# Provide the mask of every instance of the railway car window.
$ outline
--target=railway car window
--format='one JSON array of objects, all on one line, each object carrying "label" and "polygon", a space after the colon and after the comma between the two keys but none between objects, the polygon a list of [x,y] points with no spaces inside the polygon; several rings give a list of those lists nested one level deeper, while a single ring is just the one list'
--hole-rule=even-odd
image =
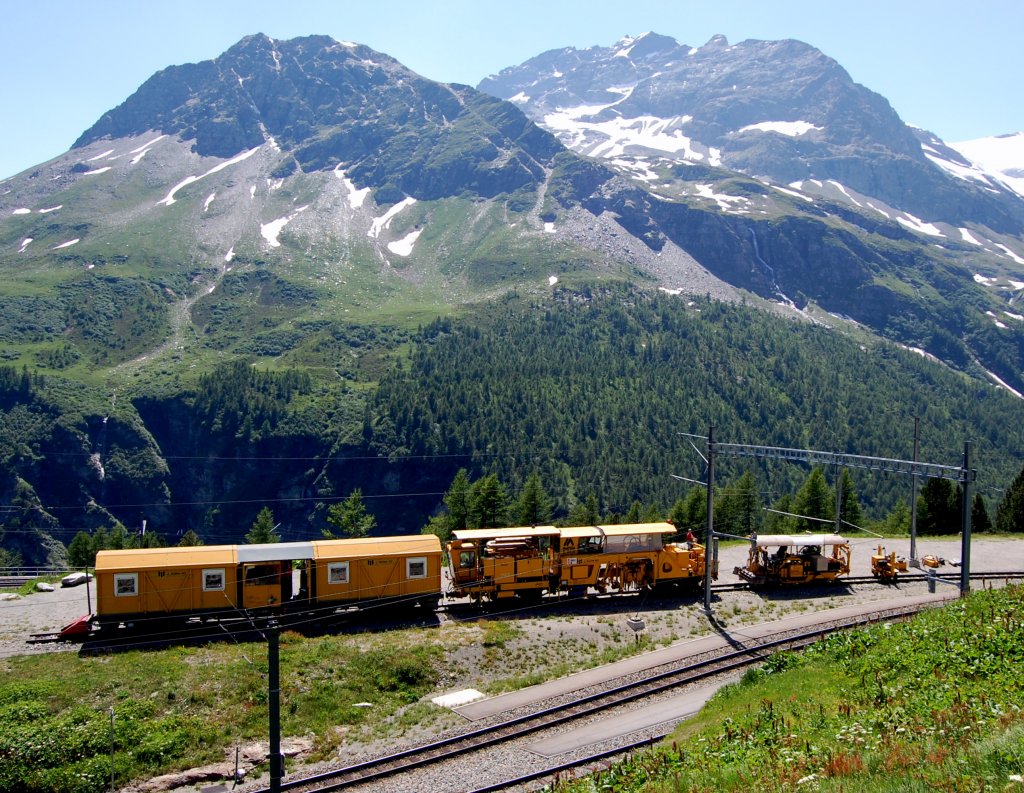
[{"label": "railway car window", "polygon": [[604,543],[604,538],[585,538],[580,540],[579,549],[579,554],[601,553],[604,549],[603,545]]},{"label": "railway car window", "polygon": [[115,574],[114,579],[114,587],[115,595],[119,597],[124,596],[136,596],[138,593],[138,573],[131,573],[129,574]]},{"label": "railway car window", "polygon": [[225,591],[225,571],[222,567],[217,569],[203,569],[203,591]]},{"label": "railway car window", "polygon": [[461,551],[459,558],[459,564],[460,568],[471,568],[475,566],[475,554],[471,551]]},{"label": "railway car window", "polygon": [[407,579],[421,579],[427,577],[427,561],[425,557],[413,557],[406,560],[406,575]]},{"label": "railway car window", "polygon": [[349,562],[332,563],[328,564],[328,584],[349,584]]}]

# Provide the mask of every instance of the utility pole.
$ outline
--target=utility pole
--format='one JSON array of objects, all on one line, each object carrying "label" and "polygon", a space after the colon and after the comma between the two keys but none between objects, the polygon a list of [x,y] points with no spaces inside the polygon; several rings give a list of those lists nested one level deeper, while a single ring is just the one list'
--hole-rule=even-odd
[{"label": "utility pole", "polygon": [[842,472],[846,469],[841,468],[837,461],[835,469],[835,513],[834,530],[836,534],[840,534],[842,529],[841,520],[842,492]]},{"label": "utility pole", "polygon": [[920,567],[920,563],[918,559],[916,537],[917,505],[917,491],[918,477],[916,469],[916,463],[918,462],[919,446],[919,417],[914,416],[914,436],[912,468],[911,518],[910,533],[910,556],[911,564],[916,567]]},{"label": "utility pole", "polygon": [[710,616],[711,610],[712,550],[715,544],[713,519],[714,507],[715,448],[714,441],[714,426],[710,424],[707,442],[707,492],[705,558],[704,597],[704,609]]},{"label": "utility pole", "polygon": [[280,698],[279,649],[279,629],[276,621],[271,617],[267,624],[268,656],[269,742],[270,788],[271,793],[280,793],[283,774],[283,757],[281,753]]},{"label": "utility pole", "polygon": [[961,596],[966,596],[970,591],[971,506],[970,499],[970,481],[971,477],[970,458],[970,441],[964,441],[963,468],[961,479],[962,485],[962,536],[960,590]]}]

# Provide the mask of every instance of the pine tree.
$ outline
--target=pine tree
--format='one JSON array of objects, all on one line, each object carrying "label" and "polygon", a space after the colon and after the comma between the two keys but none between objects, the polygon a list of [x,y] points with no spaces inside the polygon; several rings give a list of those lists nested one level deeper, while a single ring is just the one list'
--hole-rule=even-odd
[{"label": "pine tree", "polygon": [[577,504],[570,511],[568,517],[568,525],[573,526],[590,526],[597,525],[601,522],[598,502],[595,494],[591,492],[584,501]]},{"label": "pine tree", "polygon": [[326,521],[337,529],[337,536],[330,529],[323,529],[324,537],[331,538],[338,536],[354,538],[367,536],[376,525],[376,519],[373,515],[368,513],[364,504],[361,489],[355,488],[343,502],[333,504],[329,507]]},{"label": "pine tree", "polygon": [[73,568],[93,566],[95,562],[95,550],[93,546],[92,538],[86,531],[79,531],[68,546],[68,563]]},{"label": "pine tree", "polygon": [[988,514],[984,499],[980,493],[976,493],[972,502],[971,521],[972,532],[984,533],[992,530],[992,524]]},{"label": "pine tree", "polygon": [[918,533],[922,535],[943,535],[956,534],[960,529],[961,520],[959,504],[959,491],[950,480],[939,478],[929,478],[925,483],[918,498],[917,525]]},{"label": "pine tree", "polygon": [[468,519],[475,528],[496,528],[504,525],[507,502],[506,490],[495,473],[481,478],[471,486],[468,499],[469,513]]},{"label": "pine tree", "polygon": [[552,500],[544,489],[539,475],[535,470],[527,479],[514,509],[514,522],[521,526],[531,526],[544,525],[550,523],[553,506]]},{"label": "pine tree", "polygon": [[1012,533],[1024,533],[1024,468],[1022,468],[1005,493],[997,509],[995,525],[995,530],[999,532]]},{"label": "pine tree", "polygon": [[795,498],[793,511],[800,516],[796,520],[796,531],[817,533],[823,530],[824,522],[834,520],[835,505],[833,492],[827,484],[823,470],[819,467],[815,467],[808,476]]},{"label": "pine tree", "polygon": [[774,504],[766,519],[765,532],[772,534],[790,534],[796,529],[797,519],[791,514],[795,512],[794,497],[788,493],[784,493]]},{"label": "pine tree", "polygon": [[756,532],[760,532],[764,524],[763,507],[755,476],[751,471],[746,471],[737,482],[724,488],[716,501],[715,512],[715,520],[716,528],[729,533],[748,536]]},{"label": "pine tree", "polygon": [[185,532],[177,544],[178,547],[195,547],[205,545],[202,539],[194,530],[190,529]]},{"label": "pine tree", "polygon": [[898,501],[888,515],[884,522],[885,530],[888,534],[895,535],[909,535],[911,519],[911,512],[910,508],[905,501]]},{"label": "pine tree", "polygon": [[277,527],[275,524],[273,514],[269,507],[263,507],[258,514],[250,530],[245,536],[246,542],[250,544],[265,544],[280,542],[280,535],[276,532]]},{"label": "pine tree", "polygon": [[462,467],[456,474],[450,486],[443,499],[448,511],[448,520],[449,532],[464,529],[469,526],[469,511],[470,493],[472,485],[466,470]]},{"label": "pine tree", "polygon": [[840,515],[845,524],[851,524],[856,527],[860,527],[863,520],[863,515],[856,492],[852,476],[849,470],[844,468],[840,477]]}]

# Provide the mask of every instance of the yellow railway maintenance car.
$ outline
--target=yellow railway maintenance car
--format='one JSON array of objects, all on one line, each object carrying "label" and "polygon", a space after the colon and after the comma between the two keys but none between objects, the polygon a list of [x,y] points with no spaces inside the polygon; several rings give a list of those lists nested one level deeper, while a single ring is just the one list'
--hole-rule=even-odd
[{"label": "yellow railway maintenance car", "polygon": [[97,601],[93,623],[102,628],[143,620],[217,619],[254,613],[325,617],[336,610],[400,600],[435,608],[441,596],[441,549],[439,539],[432,534],[250,545],[231,545],[99,551],[95,566]]},{"label": "yellow railway maintenance car", "polygon": [[886,554],[884,546],[878,544],[877,551],[871,557],[871,570],[874,577],[884,582],[896,582],[899,572],[908,572],[908,562],[902,557],[898,557],[895,552]]},{"label": "yellow railway maintenance car", "polygon": [[767,586],[831,581],[850,572],[850,545],[847,539],[837,534],[806,534],[802,535],[769,535],[755,536],[752,540],[747,566],[734,568],[734,573],[753,586]]},{"label": "yellow railway maintenance car", "polygon": [[664,543],[665,535],[676,534],[676,528],[669,523],[652,523],[558,528],[552,526],[456,530],[448,547],[452,571],[451,595],[489,601],[515,597],[537,601],[544,593],[554,594],[566,591],[580,595],[592,589],[599,593],[636,591],[671,584],[699,584],[704,580],[705,548],[697,543]]}]

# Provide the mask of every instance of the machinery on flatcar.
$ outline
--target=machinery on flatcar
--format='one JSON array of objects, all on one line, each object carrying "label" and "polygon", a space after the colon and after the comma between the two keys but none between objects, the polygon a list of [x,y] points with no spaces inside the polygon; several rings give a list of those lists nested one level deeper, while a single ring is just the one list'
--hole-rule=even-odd
[{"label": "machinery on flatcar", "polygon": [[314,613],[321,618],[352,607],[400,601],[435,608],[440,600],[442,556],[440,542],[433,534],[248,545],[231,545],[99,551],[95,568],[97,603],[92,622],[103,629],[142,620],[220,619],[249,612],[300,617]]},{"label": "machinery on flatcar", "polygon": [[677,531],[670,523],[651,523],[557,528],[553,526],[456,530],[448,547],[452,572],[450,595],[490,601],[516,597],[527,600],[537,600],[547,593],[625,592],[677,584],[699,585],[703,581],[705,569],[705,547],[694,542],[664,543],[664,537]]},{"label": "machinery on flatcar", "polygon": [[897,556],[896,552],[886,553],[884,546],[878,544],[876,552],[871,557],[871,571],[873,576],[883,582],[895,582],[900,572],[907,572],[908,564],[905,558]]},{"label": "machinery on flatcar", "polygon": [[839,534],[807,534],[803,535],[765,535],[753,537],[746,566],[734,568],[734,573],[752,586],[766,586],[810,583],[833,580],[850,572],[850,543]]}]

